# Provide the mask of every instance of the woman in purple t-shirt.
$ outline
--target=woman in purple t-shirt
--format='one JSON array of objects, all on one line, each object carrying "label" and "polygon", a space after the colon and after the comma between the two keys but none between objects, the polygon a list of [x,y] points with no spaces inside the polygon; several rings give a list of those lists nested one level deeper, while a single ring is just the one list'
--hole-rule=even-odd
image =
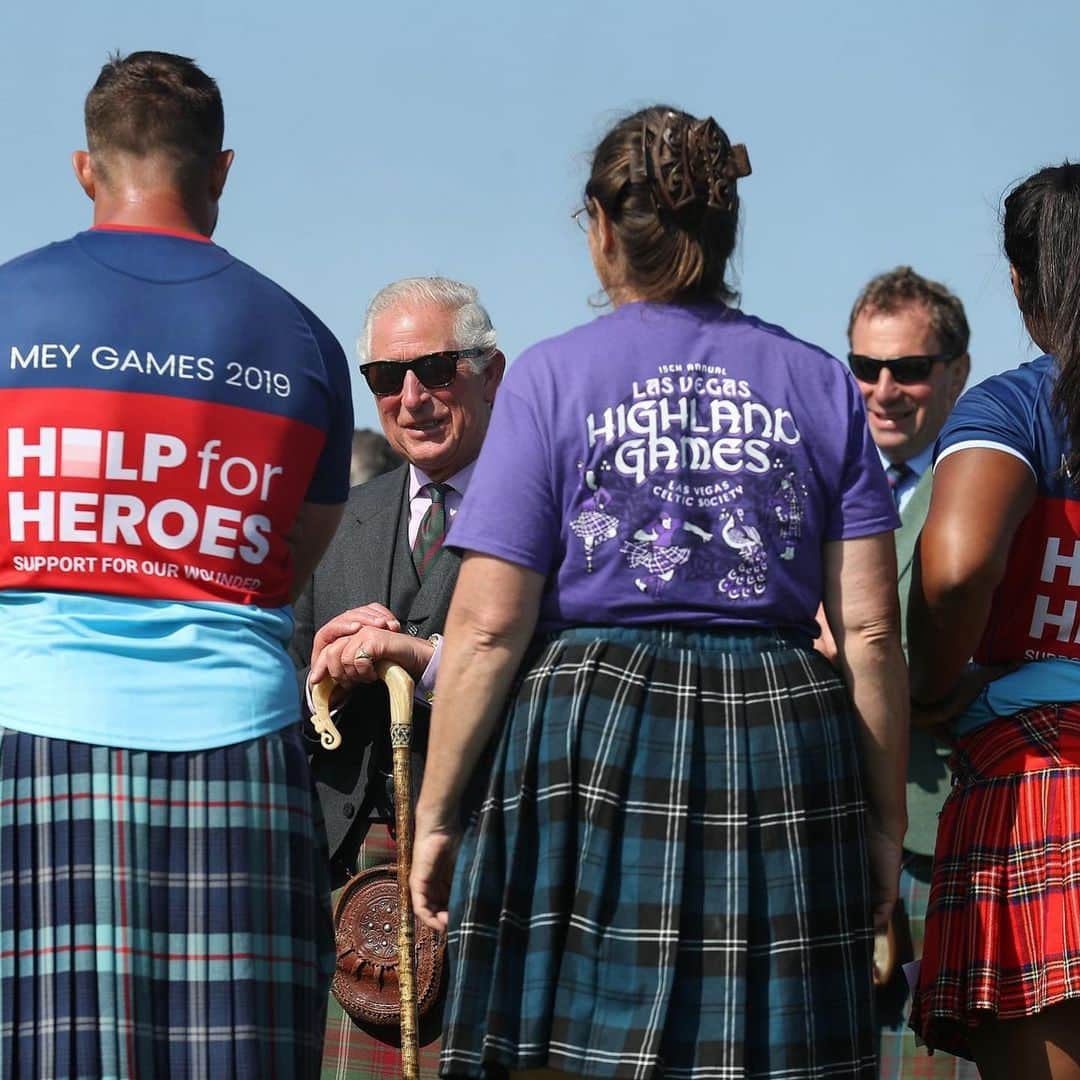
[{"label": "woman in purple t-shirt", "polygon": [[[745,147],[732,145],[714,121],[655,106],[621,121],[596,148],[584,208],[591,257],[614,312],[526,351],[504,381],[472,483],[448,540],[467,552],[449,617],[417,824],[413,892],[420,916],[451,931],[452,960],[442,1067],[445,1074],[546,1068],[593,1076],[874,1076],[870,940],[893,906],[904,821],[907,689],[897,630],[893,529],[898,522],[854,383],[833,357],[735,309],[723,275],[737,235],[737,180],[750,172]],[[812,649],[820,601],[838,632],[839,673]],[[468,797],[467,783],[501,715],[503,725]]]}]

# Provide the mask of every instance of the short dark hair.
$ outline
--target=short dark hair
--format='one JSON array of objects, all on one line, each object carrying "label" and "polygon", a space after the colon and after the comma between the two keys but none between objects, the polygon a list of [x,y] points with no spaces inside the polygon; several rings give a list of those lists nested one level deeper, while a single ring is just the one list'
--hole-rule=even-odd
[{"label": "short dark hair", "polygon": [[856,319],[866,311],[894,314],[913,305],[920,305],[926,309],[940,351],[951,359],[959,358],[969,350],[970,330],[962,302],[943,284],[924,277],[908,266],[899,266],[871,279],[859,294],[851,311],[848,326],[849,344]]},{"label": "short dark hair", "polygon": [[1052,396],[1053,405],[1066,425],[1069,441],[1067,472],[1073,484],[1080,487],[1080,164],[1067,162],[1040,170],[1015,187],[1004,201],[1003,237],[1005,254],[1018,276],[1018,303],[1032,336],[1055,356],[1059,369]]},{"label": "short dark hair", "polygon": [[224,133],[224,115],[220,92],[214,79],[207,75],[189,58],[162,52],[142,51],[123,56],[116,53],[103,67],[85,102],[85,125],[90,153],[106,157],[105,172],[110,151],[140,157],[162,153],[173,159],[178,179],[182,182],[206,171],[222,148]]},{"label": "short dark hair", "polygon": [[744,146],[733,147],[724,131],[710,118],[702,120],[666,105],[655,105],[624,118],[605,135],[594,152],[590,177],[585,189],[585,207],[592,214],[592,200],[602,206],[619,240],[629,284],[646,299],[657,302],[728,301],[735,295],[725,280],[726,267],[736,241],[739,202],[735,182],[750,171]]}]

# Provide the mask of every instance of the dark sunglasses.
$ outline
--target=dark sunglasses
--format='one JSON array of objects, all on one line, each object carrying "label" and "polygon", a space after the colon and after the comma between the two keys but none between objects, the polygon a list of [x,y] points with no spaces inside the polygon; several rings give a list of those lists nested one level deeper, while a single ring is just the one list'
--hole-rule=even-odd
[{"label": "dark sunglasses", "polygon": [[881,368],[887,368],[896,382],[902,385],[911,385],[926,381],[929,377],[934,364],[939,361],[947,363],[956,358],[949,354],[919,355],[899,357],[890,359],[880,359],[853,353],[848,353],[849,366],[856,379],[862,382],[877,383]]},{"label": "dark sunglasses", "polygon": [[412,371],[426,389],[439,389],[450,385],[456,377],[457,365],[460,360],[479,358],[488,351],[475,346],[468,349],[443,351],[420,356],[408,361],[392,361],[378,360],[361,365],[360,370],[375,396],[387,396],[400,393],[403,387],[406,372]]}]

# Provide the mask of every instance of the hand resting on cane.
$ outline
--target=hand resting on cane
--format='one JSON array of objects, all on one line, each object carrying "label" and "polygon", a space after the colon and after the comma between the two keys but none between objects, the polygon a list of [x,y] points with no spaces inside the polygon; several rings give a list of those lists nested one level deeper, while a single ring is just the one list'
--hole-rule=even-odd
[{"label": "hand resting on cane", "polygon": [[308,680],[309,690],[328,674],[334,678],[336,685],[331,702],[332,708],[337,709],[343,704],[353,686],[377,680],[374,664],[375,660],[386,660],[399,664],[419,683],[435,651],[432,641],[400,632],[400,622],[389,609],[380,604],[372,602],[343,612],[323,625],[314,637]]},{"label": "hand resting on cane", "polygon": [[435,650],[435,645],[426,639],[369,625],[351,634],[337,638],[318,650],[318,638],[313,652],[309,680],[312,686],[329,673],[340,688],[349,688],[355,685],[374,682],[378,678],[375,668],[375,662],[385,660],[398,664],[416,680],[423,674]]}]

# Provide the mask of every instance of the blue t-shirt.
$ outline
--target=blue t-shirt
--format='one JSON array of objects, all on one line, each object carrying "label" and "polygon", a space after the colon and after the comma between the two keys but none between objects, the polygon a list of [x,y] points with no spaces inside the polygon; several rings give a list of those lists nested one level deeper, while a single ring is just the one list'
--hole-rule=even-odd
[{"label": "blue t-shirt", "polygon": [[196,236],[110,227],[88,231],[0,266],[0,501],[0,725],[35,734],[130,748],[186,750],[220,746],[265,734],[296,720],[298,705],[294,674],[284,649],[291,632],[289,534],[302,502],[340,503],[347,495],[352,413],[347,364],[341,348],[323,324],[286,292],[217,245]]},{"label": "blue t-shirt", "polygon": [[634,303],[528,350],[513,366],[498,393],[490,427],[463,505],[449,533],[449,542],[535,570],[548,578],[539,621],[544,629],[586,624],[672,624],[737,628],[782,627],[816,634],[815,614],[822,597],[822,544],[892,530],[899,524],[888,486],[867,426],[861,394],[846,368],[832,357],[753,317],[712,304],[688,307]]},{"label": "blue t-shirt", "polygon": [[964,735],[994,718],[1044,703],[1080,700],[1080,494],[1064,472],[1069,439],[1051,403],[1058,369],[1055,358],[1046,355],[985,381],[963,395],[944,426],[935,451],[935,465],[950,455],[970,449],[994,449],[1017,457],[1030,469],[1036,484],[1036,499],[1013,540],[1002,582],[994,594],[988,621],[975,655],[978,663],[1023,662],[1022,668],[988,685],[955,726]]}]

